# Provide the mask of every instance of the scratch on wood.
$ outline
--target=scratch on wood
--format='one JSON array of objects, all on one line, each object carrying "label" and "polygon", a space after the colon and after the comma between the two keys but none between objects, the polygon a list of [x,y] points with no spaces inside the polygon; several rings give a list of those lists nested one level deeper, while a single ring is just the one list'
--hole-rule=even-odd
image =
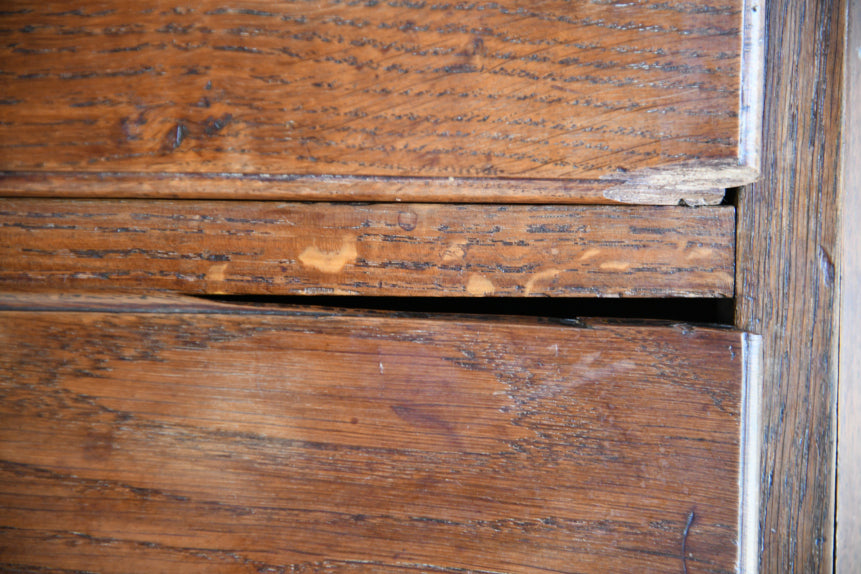
[{"label": "scratch on wood", "polygon": [[687,260],[706,259],[713,257],[713,250],[709,248],[705,247],[698,247],[693,249],[687,254],[686,258]]},{"label": "scratch on wood", "polygon": [[687,563],[687,555],[686,548],[687,542],[691,527],[694,521],[695,517],[695,512],[692,510],[689,514],[687,520],[685,528],[683,532],[682,543],[682,554],[683,568],[684,574],[688,574]]},{"label": "scratch on wood", "polygon": [[183,123],[177,123],[174,134],[173,149],[176,149],[180,147],[184,139],[187,135],[188,131],[186,127]]}]

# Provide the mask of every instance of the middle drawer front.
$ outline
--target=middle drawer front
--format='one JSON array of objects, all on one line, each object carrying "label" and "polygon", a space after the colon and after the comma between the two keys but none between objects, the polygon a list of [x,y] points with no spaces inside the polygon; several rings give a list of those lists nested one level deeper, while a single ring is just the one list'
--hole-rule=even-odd
[{"label": "middle drawer front", "polygon": [[337,294],[400,296],[541,296],[732,297],[734,285],[734,207],[511,206],[422,204],[326,204],[208,201],[7,199],[0,202],[0,287],[17,289],[166,290],[198,294],[244,294],[248,295]]}]

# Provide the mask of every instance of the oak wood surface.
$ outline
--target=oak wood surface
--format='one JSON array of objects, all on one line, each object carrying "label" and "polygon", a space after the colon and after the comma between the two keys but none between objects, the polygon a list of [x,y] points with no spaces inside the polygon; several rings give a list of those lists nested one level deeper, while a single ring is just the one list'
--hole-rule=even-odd
[{"label": "oak wood surface", "polygon": [[0,391],[0,557],[6,569],[45,570],[204,572],[286,571],[307,572],[733,572],[737,561],[743,378],[748,339],[742,333],[681,325],[489,320],[461,317],[426,318],[302,308],[248,308],[196,303],[180,313],[141,310],[125,313],[129,300],[89,312],[7,310],[0,313]]},{"label": "oak wood surface", "polygon": [[201,294],[339,294],[402,296],[676,296],[727,297],[733,294],[734,210],[731,206],[711,207],[508,206],[415,204],[320,204],[261,202],[1,199],[0,204],[0,286],[7,289],[48,289],[165,290]]},{"label": "oak wood surface", "polygon": [[738,203],[736,326],[763,336],[763,427],[760,570],[769,573],[831,573],[833,566],[834,536],[834,475],[838,324],[839,215],[840,203],[840,138],[842,75],[846,3],[842,0],[776,0],[765,4],[767,48],[761,182],[743,190]]},{"label": "oak wood surface", "polygon": [[[581,184],[593,201],[596,189],[608,201],[632,201],[668,190],[714,190],[750,182],[756,176],[757,91],[742,88],[749,75],[756,86],[757,2],[708,0],[624,3],[551,0],[461,3],[447,2],[265,2],[252,0],[144,1],[67,0],[39,2],[7,0],[0,14],[0,170],[36,185],[38,172],[128,174],[125,184],[153,188],[146,176],[159,176],[159,191],[171,195],[191,186],[181,174],[250,176],[251,188],[271,181],[286,198],[299,191],[330,199],[337,188],[328,179],[314,185],[286,185],[277,175],[562,179]],[[475,188],[465,185],[460,190],[435,186],[433,193],[449,192],[450,201]],[[394,200],[393,190],[382,188],[377,199]]]},{"label": "oak wood surface", "polygon": [[847,37],[845,56],[843,143],[843,184],[841,226],[841,271],[840,284],[841,298],[838,414],[835,558],[835,573],[850,574],[861,571],[861,445],[861,426],[857,414],[861,409],[861,333],[858,322],[861,315],[861,232],[857,224],[861,216],[861,165],[858,160],[861,156],[861,4],[850,2],[848,6]]}]

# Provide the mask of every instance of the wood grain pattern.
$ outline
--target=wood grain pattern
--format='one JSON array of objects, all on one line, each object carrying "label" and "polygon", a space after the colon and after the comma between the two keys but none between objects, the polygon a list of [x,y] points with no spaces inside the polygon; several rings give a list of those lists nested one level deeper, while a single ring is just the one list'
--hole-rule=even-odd
[{"label": "wood grain pattern", "polygon": [[2,72],[0,91],[0,170],[7,172],[47,172],[155,174],[231,174],[560,179],[582,181],[588,190],[600,185],[609,200],[630,200],[643,191],[723,188],[751,182],[757,171],[748,141],[757,131],[758,106],[741,85],[755,65],[743,56],[756,32],[743,12],[756,2],[699,0],[615,4],[564,0],[484,2],[282,2],[202,0],[191,6],[179,1],[64,0],[33,3],[26,0],[7,0],[0,15]]},{"label": "wood grain pattern", "polygon": [[734,209],[730,206],[693,208],[675,207],[609,207],[398,204],[351,205],[261,202],[64,200],[0,199],[0,286],[7,289],[49,289],[166,290],[205,294],[346,294],[400,296],[673,296],[728,297],[733,293]]},{"label": "wood grain pattern", "polygon": [[747,339],[742,333],[681,325],[542,322],[349,314],[303,308],[217,308],[195,313],[124,313],[122,304],[100,312],[10,311],[0,312],[0,389],[0,512],[2,560],[6,568],[98,571],[251,572],[734,572],[737,563],[743,376]]},{"label": "wood grain pattern", "polygon": [[861,165],[858,160],[861,156],[861,5],[856,2],[848,4],[847,37],[845,58],[843,142],[843,164],[844,184],[842,196],[840,267],[841,271],[840,284],[841,300],[838,409],[836,529],[835,573],[850,574],[861,571],[861,517],[858,510],[861,506],[861,427],[856,413],[861,412],[861,331],[858,322],[861,312],[861,232],[857,224],[861,217]]},{"label": "wood grain pattern", "polygon": [[838,327],[838,301],[840,174],[839,162],[843,53],[846,3],[842,0],[776,0],[766,4],[767,53],[762,181],[742,192],[738,202],[737,327],[763,335],[763,430],[760,565],[762,572],[797,573],[832,573],[834,542],[834,457]]}]

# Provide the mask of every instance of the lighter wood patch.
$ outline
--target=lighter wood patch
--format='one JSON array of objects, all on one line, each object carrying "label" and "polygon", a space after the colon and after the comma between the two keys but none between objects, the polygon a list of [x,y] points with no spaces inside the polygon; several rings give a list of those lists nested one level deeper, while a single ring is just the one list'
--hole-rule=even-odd
[{"label": "lighter wood patch", "polygon": [[225,273],[230,263],[219,263],[221,264],[212,265],[209,269],[206,274],[206,281],[212,281],[217,282],[224,281],[225,277]]},{"label": "lighter wood patch", "polygon": [[326,251],[319,249],[316,245],[312,245],[306,248],[299,256],[299,260],[304,266],[313,268],[326,273],[336,273],[341,271],[348,263],[352,263],[357,257],[356,238],[352,236],[343,236],[340,250],[334,251]]},{"label": "lighter wood patch", "polygon": [[532,275],[525,285],[525,294],[529,295],[532,293],[536,283],[548,279],[552,279],[558,276],[562,272],[558,269],[550,269],[544,271],[538,272]]},{"label": "lighter wood patch", "polygon": [[630,263],[626,262],[618,261],[610,261],[600,264],[599,268],[603,270],[614,271],[627,271],[630,267]]},{"label": "lighter wood patch", "polygon": [[446,248],[443,254],[442,260],[447,263],[448,262],[460,260],[464,258],[466,254],[466,251],[464,247],[467,241],[460,241],[449,244]]},{"label": "lighter wood patch", "polygon": [[686,256],[686,260],[708,259],[714,256],[712,248],[699,247],[691,250]]},{"label": "lighter wood patch", "polygon": [[600,249],[594,248],[590,248],[585,251],[579,258],[580,261],[588,260],[600,254]]},{"label": "lighter wood patch", "polygon": [[488,279],[480,275],[471,275],[467,284],[466,289],[469,294],[476,296],[484,296],[491,295],[495,292],[495,288],[492,282]]}]

